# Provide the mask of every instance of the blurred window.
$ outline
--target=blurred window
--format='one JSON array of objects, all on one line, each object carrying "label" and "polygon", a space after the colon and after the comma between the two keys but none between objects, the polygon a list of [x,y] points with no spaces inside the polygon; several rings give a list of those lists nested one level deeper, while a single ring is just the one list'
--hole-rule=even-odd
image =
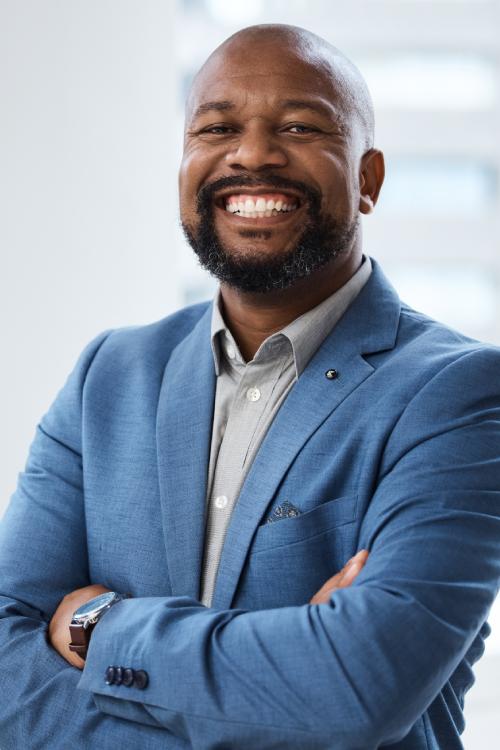
[{"label": "blurred window", "polygon": [[427,266],[407,264],[403,267],[391,267],[391,278],[404,302],[434,318],[449,324],[463,331],[488,328],[494,322],[496,313],[496,302],[498,291],[495,279],[483,268],[478,268],[470,264],[456,263],[445,265],[442,261],[439,265]]},{"label": "blurred window", "polygon": [[493,209],[497,200],[497,175],[494,166],[482,162],[464,159],[444,159],[446,158],[416,157],[394,158],[386,163],[387,174],[380,200],[380,211],[404,213],[424,213],[428,215],[459,214],[472,215]]},{"label": "blurred window", "polygon": [[372,94],[376,108],[412,109],[419,110],[479,110],[490,109],[495,105],[497,88],[495,64],[487,58],[471,56],[456,56],[423,54],[401,55],[391,55],[382,59],[358,61],[359,66],[365,77]]}]

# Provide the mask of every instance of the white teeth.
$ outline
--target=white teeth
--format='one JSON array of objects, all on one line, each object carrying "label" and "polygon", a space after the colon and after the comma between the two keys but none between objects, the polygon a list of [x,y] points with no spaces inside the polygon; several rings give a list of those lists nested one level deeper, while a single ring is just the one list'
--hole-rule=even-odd
[{"label": "white teeth", "polygon": [[258,198],[255,202],[249,198],[244,201],[233,201],[226,203],[225,207],[228,212],[237,213],[241,216],[248,218],[260,218],[278,215],[279,212],[288,212],[297,209],[297,204],[290,203],[290,204],[285,203],[281,200],[275,201],[271,199],[267,200],[263,198]]}]

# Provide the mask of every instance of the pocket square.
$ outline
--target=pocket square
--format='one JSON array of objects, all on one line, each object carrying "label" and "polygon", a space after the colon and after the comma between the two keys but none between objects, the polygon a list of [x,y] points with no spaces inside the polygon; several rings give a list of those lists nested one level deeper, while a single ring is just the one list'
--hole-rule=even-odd
[{"label": "pocket square", "polygon": [[301,514],[301,511],[295,506],[288,501],[284,501],[283,503],[275,508],[270,516],[267,518],[266,523],[271,523],[287,518],[295,517]]}]

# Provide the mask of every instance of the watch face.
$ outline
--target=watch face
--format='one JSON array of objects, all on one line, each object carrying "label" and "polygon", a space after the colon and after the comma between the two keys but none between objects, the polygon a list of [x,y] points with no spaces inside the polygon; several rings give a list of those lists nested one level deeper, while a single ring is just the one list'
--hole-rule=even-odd
[{"label": "watch face", "polygon": [[77,609],[73,616],[73,621],[83,621],[98,615],[101,611],[112,603],[117,597],[116,592],[106,592],[90,600]]}]

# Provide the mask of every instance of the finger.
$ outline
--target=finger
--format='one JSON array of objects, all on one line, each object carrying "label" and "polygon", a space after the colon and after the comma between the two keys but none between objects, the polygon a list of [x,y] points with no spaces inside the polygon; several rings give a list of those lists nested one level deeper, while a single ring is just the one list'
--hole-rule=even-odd
[{"label": "finger", "polygon": [[326,581],[322,586],[315,594],[310,601],[311,604],[323,602],[328,600],[330,592],[338,588],[343,572],[343,570],[331,578]]},{"label": "finger", "polygon": [[310,601],[311,604],[327,603],[334,592],[340,589],[349,587],[353,582],[361,570],[363,566],[361,562],[357,561],[350,565],[339,581],[333,586],[328,581],[322,588]]},{"label": "finger", "polygon": [[348,564],[353,564],[357,562],[361,562],[364,565],[369,555],[369,554],[368,550],[364,549],[362,549],[356,553],[350,560]]},{"label": "finger", "polygon": [[309,604],[321,604],[328,603],[332,594],[340,587],[336,586],[330,589],[323,589],[319,592],[310,600]]},{"label": "finger", "polygon": [[356,562],[350,565],[339,584],[339,588],[344,588],[349,587],[353,583],[355,579],[362,569],[363,565],[359,562]]},{"label": "finger", "polygon": [[[364,565],[369,555],[368,551],[363,549],[350,559],[339,572],[326,581],[311,599],[309,603],[312,604],[324,603],[328,602],[330,597],[335,590],[347,587],[351,584]],[[356,565],[361,565],[353,571],[350,569]],[[349,576],[346,577],[349,571]]]},{"label": "finger", "polygon": [[[345,566],[345,568],[326,582],[310,601],[310,604],[327,603],[334,592],[341,588],[348,587],[352,582],[359,571],[357,567],[358,563],[353,565]],[[348,573],[352,568],[356,568],[356,571],[353,578],[348,577]]]},{"label": "finger", "polygon": [[364,549],[359,551],[349,560],[341,571],[342,575],[345,575],[350,568],[356,564],[361,564],[362,567],[366,562],[369,555],[368,551]]},{"label": "finger", "polygon": [[337,586],[340,588],[344,588],[350,586],[363,568],[365,564],[369,554],[367,550],[361,550],[350,560],[341,572],[342,574]]}]

